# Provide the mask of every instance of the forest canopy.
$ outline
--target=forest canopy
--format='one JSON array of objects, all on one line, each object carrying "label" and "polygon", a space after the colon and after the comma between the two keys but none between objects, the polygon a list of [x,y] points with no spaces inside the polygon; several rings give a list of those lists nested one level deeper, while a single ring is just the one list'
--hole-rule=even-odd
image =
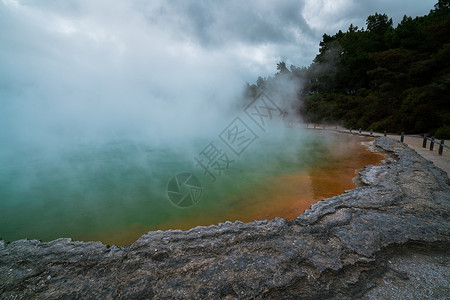
[{"label": "forest canopy", "polygon": [[392,19],[385,14],[377,13],[367,17],[366,28],[359,28],[351,24],[346,32],[339,31],[333,35],[324,34],[319,46],[319,53],[308,68],[292,66],[288,69],[284,61],[277,64],[277,72],[274,77],[264,78],[259,77],[254,85],[247,85],[247,97],[256,94],[259,87],[276,95],[283,92],[285,82],[295,86],[296,105],[292,107],[306,122],[340,124],[348,128],[358,128],[392,132],[425,133],[441,138],[450,139],[450,0],[439,0],[428,15],[413,18],[405,15],[400,23],[395,28]]}]

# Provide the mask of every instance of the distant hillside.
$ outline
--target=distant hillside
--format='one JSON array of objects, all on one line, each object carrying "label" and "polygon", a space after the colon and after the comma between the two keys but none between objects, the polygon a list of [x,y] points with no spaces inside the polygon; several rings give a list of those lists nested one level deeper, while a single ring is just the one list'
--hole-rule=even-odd
[{"label": "distant hillside", "polygon": [[427,16],[413,18],[405,16],[395,29],[392,20],[387,15],[378,13],[367,18],[366,29],[350,25],[346,33],[341,31],[331,36],[324,33],[320,46],[319,53],[308,68],[287,67],[283,61],[277,65],[278,73],[268,79],[258,78],[256,85],[248,85],[247,96],[254,94],[257,86],[276,93],[283,93],[285,82],[293,84],[296,88],[294,95],[298,104],[293,106],[307,122],[330,123],[340,123],[347,127],[370,129],[393,132],[426,133],[442,138],[450,138],[450,0],[443,0],[438,2]]}]

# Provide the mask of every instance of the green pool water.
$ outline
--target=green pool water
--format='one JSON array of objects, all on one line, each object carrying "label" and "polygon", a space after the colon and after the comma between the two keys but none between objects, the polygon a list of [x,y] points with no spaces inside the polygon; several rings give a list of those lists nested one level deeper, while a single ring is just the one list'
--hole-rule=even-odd
[{"label": "green pool water", "polygon": [[[100,240],[106,243],[129,244],[148,230],[171,228],[170,223],[181,220],[189,223],[191,219],[200,220],[204,215],[208,223],[218,223],[236,204],[240,194],[250,195],[274,176],[291,172],[297,172],[327,160],[337,137],[314,134],[298,128],[291,128],[278,135],[262,136],[252,144],[239,156],[235,155],[217,138],[200,139],[175,147],[155,146],[150,142],[122,139],[115,139],[95,146],[81,145],[46,156],[26,152],[3,160],[0,169],[0,238],[10,241],[24,238],[48,241],[62,237],[68,237],[78,240]],[[169,199],[167,192],[168,184],[172,177],[181,172],[186,172],[195,176],[201,184],[201,197],[195,205],[182,208],[176,206]],[[215,183],[193,159],[212,141],[226,153],[231,161],[227,169],[216,175]]]}]

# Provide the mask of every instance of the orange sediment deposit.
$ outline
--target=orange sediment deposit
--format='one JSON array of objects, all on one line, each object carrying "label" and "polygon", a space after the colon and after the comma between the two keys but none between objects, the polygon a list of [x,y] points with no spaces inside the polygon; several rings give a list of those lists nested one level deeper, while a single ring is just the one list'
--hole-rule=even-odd
[{"label": "orange sediment deposit", "polygon": [[340,141],[325,160],[307,170],[296,173],[278,174],[257,185],[237,196],[227,200],[230,205],[228,211],[223,211],[220,215],[200,213],[196,216],[191,215],[185,218],[172,219],[165,223],[160,225],[155,229],[188,229],[198,226],[205,226],[226,221],[235,221],[250,222],[256,220],[272,219],[276,217],[286,218],[291,220],[301,214],[314,203],[326,198],[336,196],[356,187],[354,179],[357,175],[357,171],[368,165],[378,164],[385,158],[382,154],[369,151],[361,142],[368,142],[374,139],[349,136],[344,147]]},{"label": "orange sediment deposit", "polygon": [[110,230],[106,232],[88,233],[84,232],[78,236],[74,236],[74,240],[89,241],[100,241],[107,245],[118,245],[118,246],[131,244],[134,242],[148,230],[144,224],[134,223],[125,227],[118,227]]},{"label": "orange sediment deposit", "polygon": [[271,219],[275,217],[280,217],[288,219],[293,219],[302,213],[314,203],[323,199],[335,196],[343,193],[347,190],[357,187],[353,180],[357,175],[357,171],[367,165],[378,164],[385,157],[381,154],[368,151],[364,146],[357,142],[351,141],[352,148],[342,152],[337,152],[330,154],[333,157],[307,171],[290,174],[281,174],[262,184],[260,189],[253,190],[254,204],[248,201],[242,202],[246,205],[238,206],[234,209],[236,219],[244,222],[263,219]]}]

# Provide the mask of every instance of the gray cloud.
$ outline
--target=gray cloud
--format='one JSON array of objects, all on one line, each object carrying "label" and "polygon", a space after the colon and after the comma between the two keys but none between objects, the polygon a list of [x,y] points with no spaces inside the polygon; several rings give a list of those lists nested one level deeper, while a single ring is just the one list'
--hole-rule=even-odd
[{"label": "gray cloud", "polygon": [[206,2],[209,4],[204,5],[205,2],[194,2],[179,1],[180,5],[179,9],[179,13],[188,19],[195,31],[195,36],[200,37],[201,41],[207,44],[211,43],[220,45],[229,43],[245,41],[251,43],[291,43],[297,40],[296,33],[311,35],[309,28],[303,18],[301,14],[303,4],[302,1],[279,1],[275,2],[259,1],[228,1],[225,6],[219,2]]},{"label": "gray cloud", "polygon": [[427,14],[437,1],[435,0],[401,0],[397,1],[387,0],[374,1],[370,0],[305,0],[305,7],[303,15],[309,26],[318,33],[324,33],[333,34],[339,30],[346,31],[351,23],[361,28],[365,27],[365,23],[367,16],[377,13],[385,13],[390,17],[392,17],[395,25],[400,22],[404,15],[413,16],[423,15]]}]

